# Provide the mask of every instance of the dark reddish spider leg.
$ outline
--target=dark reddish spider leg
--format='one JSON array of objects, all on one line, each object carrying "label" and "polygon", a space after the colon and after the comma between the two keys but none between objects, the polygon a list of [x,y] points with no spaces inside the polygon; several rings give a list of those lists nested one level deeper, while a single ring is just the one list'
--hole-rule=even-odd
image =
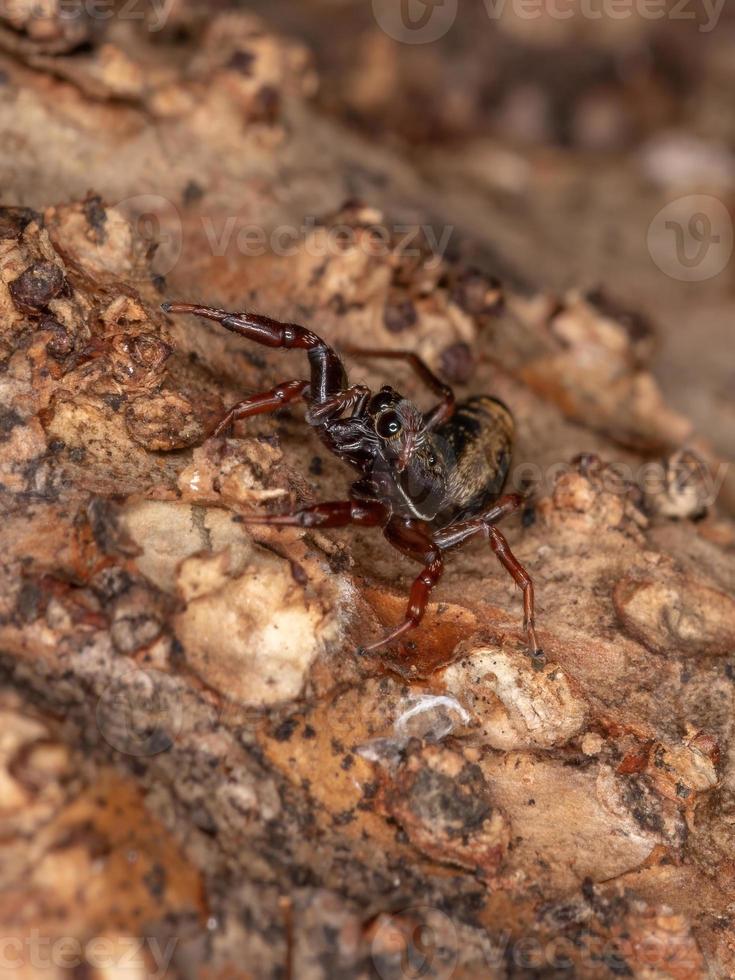
[{"label": "dark reddish spider leg", "polygon": [[423,564],[424,568],[412,585],[404,621],[379,641],[363,648],[364,652],[372,652],[382,647],[415,628],[423,618],[431,592],[438,583],[444,570],[444,565],[440,550],[424,530],[416,526],[415,522],[394,519],[387,526],[384,533],[387,540],[404,554]]},{"label": "dark reddish spider leg", "polygon": [[246,514],[241,516],[242,523],[264,525],[332,528],[353,525],[368,527],[380,526],[388,521],[389,511],[384,505],[376,501],[359,501],[349,500],[324,502],[283,514]]},{"label": "dark reddish spider leg", "polygon": [[457,547],[479,534],[486,532],[488,526],[497,523],[514,512],[522,506],[525,498],[516,492],[500,497],[493,506],[482,514],[469,520],[452,524],[446,528],[435,532],[432,537],[435,543],[444,551]]},{"label": "dark reddish spider leg", "polygon": [[221,420],[213,432],[214,437],[224,434],[232,425],[236,421],[255,415],[273,411],[303,396],[305,391],[309,388],[309,381],[294,380],[280,384],[269,391],[251,396],[234,405]]},{"label": "dark reddish spider leg", "polygon": [[535,600],[533,583],[529,575],[513,554],[505,538],[494,524],[523,505],[524,498],[519,494],[512,493],[500,498],[493,507],[473,520],[459,523],[435,534],[434,541],[443,551],[457,547],[481,533],[486,535],[496,555],[503,566],[523,592],[524,610],[524,628],[533,657],[541,658],[543,653],[539,646],[535,631]]},{"label": "dark reddish spider leg", "polygon": [[406,361],[418,376],[434,394],[443,400],[430,413],[425,414],[425,428],[433,429],[447,421],[454,412],[456,401],[452,388],[441,381],[431,370],[422,359],[412,352],[403,350],[379,349],[372,350],[349,346],[342,348],[344,352],[353,356],[369,358],[374,357]]},{"label": "dark reddish spider leg", "polygon": [[524,627],[533,656],[539,658],[543,656],[543,652],[539,647],[535,631],[535,611],[534,588],[532,581],[525,569],[518,561],[513,554],[506,539],[496,527],[489,525],[487,529],[491,546],[499,560],[523,592],[524,610]]},{"label": "dark reddish spider leg", "polygon": [[[495,505],[479,518],[459,524],[430,536],[413,522],[391,521],[385,532],[386,539],[404,554],[424,564],[424,569],[414,582],[411,591],[405,619],[396,629],[376,643],[363,649],[371,652],[398,638],[417,626],[422,620],[433,588],[438,584],[444,569],[442,552],[459,545],[480,533],[489,533],[490,529],[488,522],[498,521],[520,507],[524,498],[518,494],[508,494],[497,501]],[[533,631],[533,594],[531,585],[531,631],[529,637],[535,656],[538,650]],[[516,563],[525,576],[525,571]]]},{"label": "dark reddish spider leg", "polygon": [[218,322],[231,331],[266,347],[286,349],[301,349],[306,351],[312,370],[310,395],[312,404],[320,404],[346,387],[347,381],[342,363],[334,350],[313,332],[297,324],[282,323],[266,316],[244,312],[232,313],[222,310],[190,303],[163,303],[162,308],[166,313],[178,314],[183,313],[196,315]]}]

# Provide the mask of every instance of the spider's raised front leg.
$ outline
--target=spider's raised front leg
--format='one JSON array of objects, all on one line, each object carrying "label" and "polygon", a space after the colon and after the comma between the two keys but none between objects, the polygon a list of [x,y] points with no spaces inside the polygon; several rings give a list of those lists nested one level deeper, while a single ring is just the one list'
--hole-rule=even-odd
[{"label": "spider's raised front leg", "polygon": [[320,425],[337,418],[347,411],[351,412],[354,418],[360,417],[364,412],[365,407],[370,395],[370,391],[365,385],[353,385],[342,390],[331,396],[324,401],[310,407],[306,417],[310,425]]},{"label": "spider's raised front leg", "polygon": [[288,350],[299,349],[306,351],[311,368],[310,395],[312,404],[319,404],[347,386],[347,380],[341,361],[334,350],[319,336],[301,325],[281,322],[264,315],[246,312],[232,312],[191,303],[168,302],[161,305],[164,312],[174,314],[191,314],[218,322],[227,329],[263,346]]}]

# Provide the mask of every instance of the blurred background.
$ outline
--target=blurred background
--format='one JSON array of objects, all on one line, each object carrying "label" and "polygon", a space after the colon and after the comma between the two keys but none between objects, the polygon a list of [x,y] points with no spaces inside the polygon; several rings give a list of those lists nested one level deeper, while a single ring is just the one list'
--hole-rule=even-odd
[{"label": "blurred background", "polygon": [[[0,177],[7,202],[40,207],[94,191],[113,203],[150,191],[211,221],[236,213],[264,226],[277,219],[333,214],[350,196],[382,208],[391,220],[406,201],[436,224],[453,229],[447,250],[466,264],[528,291],[600,290],[652,329],[659,342],[651,366],[671,406],[688,416],[720,456],[735,456],[735,359],[732,354],[732,213],[735,164],[735,10],[721,0],[212,0],[1,0],[0,51],[9,56],[0,90],[0,117],[6,152],[0,155]],[[54,96],[57,119],[32,112],[29,89],[44,101],[35,76],[14,76],[17,61],[63,80],[105,110],[88,123],[62,92]],[[199,246],[194,233],[185,241],[182,281],[187,282]],[[187,116],[197,136],[178,135]],[[111,155],[103,146],[110,132],[119,152]],[[253,18],[244,35],[237,13]]]},{"label": "blurred background", "polygon": [[[310,0],[255,0],[248,4],[276,29],[303,39],[313,52],[321,83],[316,97],[321,108],[376,141],[392,143],[435,184],[437,195],[485,197],[497,224],[490,231],[517,270],[536,270],[538,283],[554,288],[603,286],[624,305],[652,316],[659,341],[653,369],[668,399],[712,438],[718,451],[732,458],[735,453],[735,351],[733,344],[732,209],[735,167],[735,9],[721,0],[438,0]],[[475,210],[478,235],[487,235],[483,216]]]}]

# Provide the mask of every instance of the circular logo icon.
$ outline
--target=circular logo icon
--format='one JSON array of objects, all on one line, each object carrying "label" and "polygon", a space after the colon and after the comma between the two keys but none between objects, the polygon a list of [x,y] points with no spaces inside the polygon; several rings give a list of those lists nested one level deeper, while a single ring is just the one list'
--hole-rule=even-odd
[{"label": "circular logo icon", "polygon": [[143,670],[134,667],[112,680],[100,697],[96,709],[96,719],[99,730],[107,743],[119,752],[135,756],[151,756],[169,750],[181,729],[183,720],[181,703],[171,688],[169,676],[156,670]]},{"label": "circular logo icon", "polygon": [[371,944],[371,953],[374,967],[381,980],[419,980],[424,977],[433,980],[450,980],[455,970],[458,959],[458,939],[456,929],[449,916],[437,909],[427,906],[416,906],[393,914],[379,916]]},{"label": "circular logo icon", "polygon": [[457,14],[458,0],[372,0],[373,15],[380,28],[389,36],[399,42],[409,44],[421,44],[430,43],[443,37],[453,25]]},{"label": "circular logo icon", "polygon": [[729,211],[718,198],[708,195],[689,195],[670,202],[656,214],[648,229],[647,244],[650,255],[657,267],[670,278],[685,282],[698,282],[713,278],[725,269],[731,257],[733,249],[733,226]]},{"label": "circular logo icon", "polygon": [[[121,227],[127,230],[132,262],[124,268],[125,279],[141,280],[156,276],[165,276],[174,269],[180,258],[183,246],[183,228],[179,211],[168,198],[156,194],[140,194],[110,204],[106,221],[116,226],[117,238]],[[108,235],[103,235],[97,244],[94,258],[99,265],[117,275],[121,274],[119,249],[110,247]]]}]

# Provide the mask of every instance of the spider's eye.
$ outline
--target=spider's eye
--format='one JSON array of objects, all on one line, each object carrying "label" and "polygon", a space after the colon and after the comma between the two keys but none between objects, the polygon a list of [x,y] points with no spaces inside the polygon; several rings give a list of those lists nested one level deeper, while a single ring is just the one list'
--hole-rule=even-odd
[{"label": "spider's eye", "polygon": [[391,405],[392,401],[390,393],[381,391],[371,399],[368,410],[372,415],[376,415],[383,411]]},{"label": "spider's eye", "polygon": [[376,426],[376,431],[379,436],[383,438],[390,439],[396,437],[401,431],[403,426],[397,413],[393,411],[387,411],[378,420]]}]

